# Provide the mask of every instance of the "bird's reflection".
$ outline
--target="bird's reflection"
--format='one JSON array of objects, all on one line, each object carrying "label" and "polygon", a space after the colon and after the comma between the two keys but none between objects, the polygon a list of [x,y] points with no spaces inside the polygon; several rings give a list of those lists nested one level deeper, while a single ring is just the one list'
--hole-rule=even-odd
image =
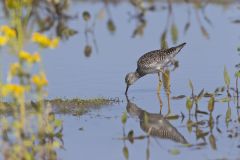
[{"label": "bird's reflection", "polygon": [[126,95],[127,100],[127,104],[126,109],[128,113],[132,116],[138,117],[140,121],[140,125],[141,129],[149,135],[154,137],[158,137],[162,139],[168,139],[178,143],[186,144],[188,143],[187,141],[181,133],[166,119],[163,115],[154,113],[150,113],[140,108],[135,104],[130,101]]}]

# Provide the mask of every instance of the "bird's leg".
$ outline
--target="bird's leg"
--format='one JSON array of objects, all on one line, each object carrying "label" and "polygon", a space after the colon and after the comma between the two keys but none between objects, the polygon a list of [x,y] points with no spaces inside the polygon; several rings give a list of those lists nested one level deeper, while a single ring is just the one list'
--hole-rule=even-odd
[{"label": "bird's leg", "polygon": [[166,116],[170,115],[171,113],[170,99],[170,93],[167,93],[168,107],[168,112]]},{"label": "bird's leg", "polygon": [[148,137],[149,136],[152,130],[152,127],[150,127],[147,133]]},{"label": "bird's leg", "polygon": [[158,72],[159,83],[158,84],[157,90],[157,94],[160,94],[161,87],[162,85],[162,81],[160,76],[160,72]]},{"label": "bird's leg", "polygon": [[158,73],[160,79],[160,72],[163,74],[164,74],[164,77],[165,75],[168,79],[169,77],[168,76],[169,75],[165,73],[163,69],[160,69],[160,70]]},{"label": "bird's leg", "polygon": [[162,110],[163,104],[161,97],[159,93],[157,93],[158,98],[160,105],[160,116],[162,114]]},{"label": "bird's leg", "polygon": [[169,71],[167,75],[167,72],[164,72],[164,74],[168,80],[169,82],[169,84],[166,90],[167,99],[168,103],[168,111],[167,115],[169,115],[171,113],[170,100],[170,75]]},{"label": "bird's leg", "polygon": [[[170,85],[169,88],[167,86],[168,90],[167,88],[166,93],[168,101],[168,112],[166,116],[167,116],[171,113],[170,100]],[[170,77],[170,74],[166,74],[168,73],[163,71],[165,70],[162,69],[159,71],[163,73],[162,74],[167,78],[165,79],[170,79],[169,75]]]}]

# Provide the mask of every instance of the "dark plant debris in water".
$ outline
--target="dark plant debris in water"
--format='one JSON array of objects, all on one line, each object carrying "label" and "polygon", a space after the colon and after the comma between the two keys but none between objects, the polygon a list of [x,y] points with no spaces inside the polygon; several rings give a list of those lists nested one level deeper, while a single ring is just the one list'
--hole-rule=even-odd
[{"label": "dark plant debris in water", "polygon": [[115,103],[119,103],[120,102],[119,98],[111,99],[101,98],[85,99],[75,98],[71,99],[67,99],[55,98],[57,99],[45,100],[45,103],[50,103],[53,107],[55,113],[62,114],[71,114],[75,116],[77,116],[81,115],[85,113],[90,109],[95,108],[99,108],[103,106],[107,106],[111,105]]},{"label": "dark plant debris in water", "polygon": [[[112,105],[117,103],[121,103],[122,102],[118,99],[120,98],[102,98],[82,99],[78,98],[68,99],[57,98],[49,100],[44,100],[45,105],[46,107],[49,103],[53,108],[53,112],[59,114],[64,114],[81,115],[85,113],[90,109],[104,107],[102,106],[107,106]],[[11,114],[13,110],[10,103],[6,102],[0,102],[0,114]],[[32,102],[26,104],[27,110],[31,112],[32,111],[36,110],[38,105],[38,102],[34,102],[30,101]]]},{"label": "dark plant debris in water", "polygon": [[105,105],[110,105],[115,103],[119,103],[121,101],[117,98],[113,99],[100,98],[86,99],[75,98],[71,99],[67,99],[55,98],[57,99],[45,100],[45,102],[47,102],[54,106],[70,106],[86,108],[89,107],[99,107]]}]

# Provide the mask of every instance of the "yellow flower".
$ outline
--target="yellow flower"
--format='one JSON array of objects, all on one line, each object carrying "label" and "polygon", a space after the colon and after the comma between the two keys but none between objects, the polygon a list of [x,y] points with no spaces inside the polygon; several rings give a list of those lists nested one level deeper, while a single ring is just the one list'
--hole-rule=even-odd
[{"label": "yellow flower", "polygon": [[32,58],[31,54],[27,52],[22,50],[22,51],[19,52],[19,56],[20,60],[25,60],[23,61],[31,62]]},{"label": "yellow flower", "polygon": [[5,36],[0,36],[0,46],[4,46],[8,41],[8,38]]},{"label": "yellow flower", "polygon": [[13,89],[13,93],[15,96],[16,97],[22,97],[24,95],[24,91],[25,91],[24,87],[20,85],[14,85]]},{"label": "yellow flower", "polygon": [[56,48],[58,46],[59,42],[59,38],[55,38],[51,40],[50,48]]},{"label": "yellow flower", "polygon": [[19,56],[20,60],[27,61],[25,62],[31,63],[35,63],[40,61],[41,59],[40,55],[38,54],[40,53],[37,53],[31,54],[27,52],[22,50],[22,51],[19,52]]},{"label": "yellow flower", "polygon": [[10,75],[13,76],[17,75],[21,70],[21,67],[19,63],[13,63],[12,65],[11,63],[10,70]]},{"label": "yellow flower", "polygon": [[10,66],[9,72],[7,77],[7,81],[10,82],[14,76],[19,75],[21,72],[22,74],[22,69],[20,64],[18,63],[12,63]]},{"label": "yellow flower", "polygon": [[32,41],[38,43],[41,47],[45,48],[49,47],[50,48],[55,48],[57,47],[59,42],[59,38],[57,38],[51,39],[46,36],[47,35],[42,34],[35,32],[37,33],[33,33],[32,37]]},{"label": "yellow flower", "polygon": [[48,85],[48,80],[47,82],[46,76],[42,71],[41,73],[34,75],[33,75],[32,79],[32,83],[34,83],[38,89],[42,89],[41,88]]},{"label": "yellow flower", "polygon": [[16,31],[15,30],[11,28],[6,25],[2,25],[4,26],[1,26],[0,30],[3,34],[9,38],[15,38],[16,36]]},{"label": "yellow flower", "polygon": [[25,90],[23,86],[16,84],[6,84],[2,86],[1,87],[1,93],[3,96],[7,96],[7,95],[11,94],[16,98],[22,98],[20,97],[24,96],[24,92]]},{"label": "yellow flower", "polygon": [[46,48],[46,47],[50,46],[51,42],[51,40],[46,36],[42,34],[38,33],[33,33],[32,37],[32,41],[37,43],[42,47]]},{"label": "yellow flower", "polygon": [[40,62],[41,61],[41,57],[40,57],[39,53],[34,53],[31,58],[31,62],[33,63]]}]

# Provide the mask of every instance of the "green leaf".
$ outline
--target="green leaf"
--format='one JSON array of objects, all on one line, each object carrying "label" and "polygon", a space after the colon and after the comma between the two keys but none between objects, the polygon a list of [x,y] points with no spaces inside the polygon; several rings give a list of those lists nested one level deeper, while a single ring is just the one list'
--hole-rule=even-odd
[{"label": "green leaf", "polygon": [[196,110],[196,113],[201,114],[208,115],[208,112],[200,110]]},{"label": "green leaf", "polygon": [[208,102],[208,110],[209,112],[213,112],[214,108],[214,106],[215,98],[213,97],[211,97]]},{"label": "green leaf", "polygon": [[145,27],[146,27],[146,21],[142,21],[141,23],[137,25],[133,32],[132,36],[133,38],[137,36],[143,36]]},{"label": "green leaf", "polygon": [[171,34],[173,43],[176,44],[178,39],[178,31],[177,27],[175,23],[173,23],[171,27]]},{"label": "green leaf", "polygon": [[236,71],[238,72],[235,72],[235,77],[236,77],[240,78],[240,71]]},{"label": "green leaf", "polygon": [[173,96],[172,98],[173,100],[177,100],[182,99],[186,97],[186,95],[181,95],[177,96]]},{"label": "green leaf", "polygon": [[82,16],[84,20],[85,21],[86,21],[90,20],[91,16],[89,12],[88,11],[84,11],[82,14]]},{"label": "green leaf", "polygon": [[216,142],[216,140],[213,134],[212,133],[209,137],[209,142],[211,146],[212,149],[215,150],[217,149]]},{"label": "green leaf", "polygon": [[204,97],[210,97],[214,96],[214,94],[206,92],[205,91]]},{"label": "green leaf", "polygon": [[132,144],[134,141],[134,131],[132,130],[130,130],[127,137],[128,137],[128,139]]},{"label": "green leaf", "polygon": [[209,25],[212,25],[212,23],[210,19],[208,18],[206,14],[204,14],[204,18]]},{"label": "green leaf", "polygon": [[191,110],[193,105],[193,101],[188,97],[187,98],[186,103],[186,107],[190,113]]},{"label": "green leaf", "polygon": [[193,84],[191,80],[189,80],[189,86],[192,91],[194,90]]},{"label": "green leaf", "polygon": [[180,150],[179,150],[175,148],[174,149],[170,149],[169,152],[171,155],[179,155],[180,154]]},{"label": "green leaf", "polygon": [[224,80],[226,85],[229,86],[230,84],[230,77],[227,71],[226,66],[224,66]]},{"label": "green leaf", "polygon": [[214,93],[217,94],[220,92],[224,92],[225,90],[225,86],[221,87],[219,87],[215,89]]},{"label": "green leaf", "polygon": [[201,129],[197,129],[196,132],[196,137],[197,139],[201,138],[205,138],[209,133],[210,132],[203,132]]},{"label": "green leaf", "polygon": [[124,112],[121,118],[122,125],[123,123],[125,125],[127,121],[127,114],[128,113]]},{"label": "green leaf", "polygon": [[214,120],[212,115],[211,113],[208,121],[208,124],[209,126],[211,133],[214,126]]},{"label": "green leaf", "polygon": [[112,19],[109,19],[107,23],[108,30],[112,33],[114,33],[116,31],[116,27]]},{"label": "green leaf", "polygon": [[164,31],[161,36],[161,49],[167,49],[168,47],[167,40],[166,42],[166,37],[167,31]]},{"label": "green leaf", "polygon": [[207,31],[204,26],[200,26],[201,31],[203,35],[206,39],[209,39],[209,35]]},{"label": "green leaf", "polygon": [[61,127],[62,125],[62,121],[58,119],[56,119],[55,122],[56,127]]},{"label": "green leaf", "polygon": [[55,140],[54,142],[53,140],[53,147],[55,148],[59,148],[61,146],[60,142],[59,142]]},{"label": "green leaf", "polygon": [[225,121],[228,122],[231,120],[231,108],[229,106],[226,113],[226,116]]},{"label": "green leaf", "polygon": [[187,128],[189,133],[193,132],[192,131],[192,128],[193,124],[192,120],[189,119],[187,122]]},{"label": "green leaf", "polygon": [[125,146],[124,145],[122,152],[123,150],[123,154],[126,160],[130,159],[129,158],[129,155],[128,148]]},{"label": "green leaf", "polygon": [[184,29],[184,33],[185,35],[190,27],[190,22],[187,22],[185,25]]},{"label": "green leaf", "polygon": [[84,49],[85,58],[86,57],[90,57],[92,52],[92,47],[90,45],[86,45]]}]

